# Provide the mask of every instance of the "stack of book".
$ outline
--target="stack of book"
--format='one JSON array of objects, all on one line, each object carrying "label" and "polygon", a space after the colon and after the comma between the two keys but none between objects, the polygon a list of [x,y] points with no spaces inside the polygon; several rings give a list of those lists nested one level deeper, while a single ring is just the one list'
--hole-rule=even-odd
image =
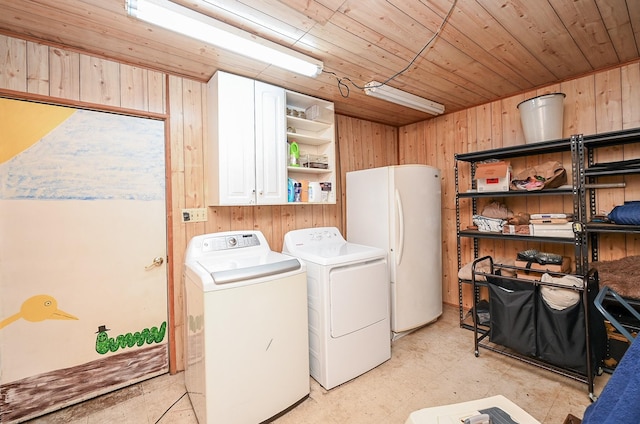
[{"label": "stack of book", "polygon": [[530,218],[531,232],[532,236],[551,237],[572,238],[574,237],[573,226],[573,219],[572,214],[556,213],[540,214],[532,214]]}]

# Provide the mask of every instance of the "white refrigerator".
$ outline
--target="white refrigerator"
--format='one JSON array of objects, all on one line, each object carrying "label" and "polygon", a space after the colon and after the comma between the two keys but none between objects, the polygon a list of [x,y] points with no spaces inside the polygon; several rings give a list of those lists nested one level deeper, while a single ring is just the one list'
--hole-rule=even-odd
[{"label": "white refrigerator", "polygon": [[442,247],[441,224],[441,174],[438,168],[417,164],[384,167],[346,172],[347,241],[382,248],[388,253],[391,293],[391,329],[394,339],[436,320],[442,313]]}]

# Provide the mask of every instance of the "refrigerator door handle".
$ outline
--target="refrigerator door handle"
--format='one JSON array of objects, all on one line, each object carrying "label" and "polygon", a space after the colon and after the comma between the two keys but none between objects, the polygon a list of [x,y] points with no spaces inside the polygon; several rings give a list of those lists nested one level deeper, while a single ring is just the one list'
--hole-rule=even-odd
[{"label": "refrigerator door handle", "polygon": [[403,211],[402,202],[399,191],[396,188],[395,192],[395,196],[398,213],[397,215],[399,223],[399,244],[396,249],[397,253],[396,258],[396,264],[398,265],[401,263],[402,259],[404,243],[404,216]]}]

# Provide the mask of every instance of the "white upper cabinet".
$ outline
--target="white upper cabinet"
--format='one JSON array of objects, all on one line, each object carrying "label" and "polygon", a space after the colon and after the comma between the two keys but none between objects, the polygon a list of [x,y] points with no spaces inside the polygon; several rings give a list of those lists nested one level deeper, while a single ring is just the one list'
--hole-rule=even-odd
[{"label": "white upper cabinet", "polygon": [[[288,179],[294,180],[302,185],[302,195],[296,204],[309,203],[336,203],[335,154],[335,131],[333,103],[286,90],[282,88],[225,72],[217,71],[208,83],[207,98],[208,104],[207,139],[205,143],[205,201],[207,206],[270,205],[294,204],[288,202]],[[290,145],[295,142],[299,147],[300,157],[296,159],[295,167],[290,165]]]},{"label": "white upper cabinet", "polygon": [[251,79],[222,72],[217,72],[208,83],[208,137],[205,154],[207,162],[205,166],[205,182],[206,204],[210,206],[233,205],[280,204],[287,202],[287,188],[286,165],[287,155],[285,113],[285,94],[284,89],[255,81]]},{"label": "white upper cabinet", "polygon": [[287,202],[287,153],[285,110],[285,92],[282,88],[259,82],[255,82],[255,91],[256,175],[257,204],[281,204]]}]

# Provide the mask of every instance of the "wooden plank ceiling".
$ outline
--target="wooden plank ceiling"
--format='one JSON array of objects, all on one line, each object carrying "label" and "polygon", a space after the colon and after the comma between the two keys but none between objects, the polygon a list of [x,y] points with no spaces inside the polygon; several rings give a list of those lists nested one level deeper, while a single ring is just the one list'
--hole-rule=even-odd
[{"label": "wooden plank ceiling", "polygon": [[[431,115],[370,98],[357,88],[372,80],[383,81],[409,65],[442,24],[451,8],[452,12],[439,35],[407,69],[388,84],[444,104],[447,112],[459,110],[531,89],[638,59],[640,55],[640,0],[456,0],[364,0],[179,0],[175,2],[265,38],[322,60],[325,72],[317,78],[306,78],[259,63],[131,18],[125,12],[125,0],[0,0],[0,33],[72,48],[78,51],[206,82],[216,70],[223,69],[336,102],[337,113],[397,126],[428,119]],[[339,86],[337,78],[343,78],[344,85]]]}]

